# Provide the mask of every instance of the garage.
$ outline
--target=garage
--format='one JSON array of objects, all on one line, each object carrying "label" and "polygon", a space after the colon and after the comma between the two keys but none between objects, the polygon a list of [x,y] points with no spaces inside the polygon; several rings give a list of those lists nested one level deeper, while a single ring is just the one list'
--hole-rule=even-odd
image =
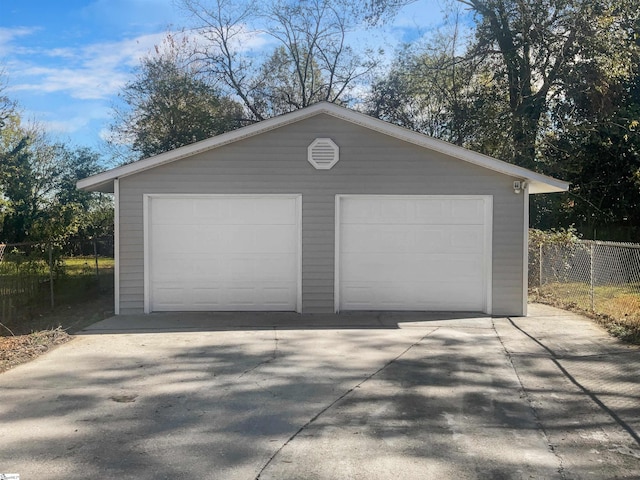
[{"label": "garage", "polygon": [[300,198],[296,196],[190,195],[146,195],[145,270],[145,311],[299,311]]},{"label": "garage", "polygon": [[293,311],[306,315],[325,315],[343,311],[464,311],[513,316],[527,315],[529,195],[566,192],[568,183],[403,128],[332,103],[322,102],[192,144],[112,169],[78,181],[79,189],[113,193],[115,210],[114,309],[117,315],[172,311]]},{"label": "garage", "polygon": [[492,200],[490,196],[337,196],[336,293],[336,310],[449,310],[490,312]]}]

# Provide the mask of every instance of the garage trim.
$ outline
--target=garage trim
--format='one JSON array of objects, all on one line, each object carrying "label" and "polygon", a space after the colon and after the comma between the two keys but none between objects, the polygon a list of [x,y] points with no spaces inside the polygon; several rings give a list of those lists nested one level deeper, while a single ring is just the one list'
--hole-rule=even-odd
[{"label": "garage trim", "polygon": [[120,315],[120,189],[119,180],[117,177],[114,181],[114,315]]},{"label": "garage trim", "polygon": [[143,269],[144,289],[144,313],[151,313],[151,296],[150,292],[151,286],[150,257],[150,234],[151,224],[150,205],[152,199],[163,198],[220,198],[247,199],[270,198],[292,199],[296,200],[297,245],[296,272],[297,277],[296,282],[296,312],[301,313],[302,309],[302,194],[143,194],[143,261],[144,265]]},{"label": "garage trim", "polygon": [[522,316],[527,316],[528,312],[528,293],[529,285],[528,281],[529,251],[529,224],[530,218],[529,209],[530,205],[529,190],[529,185],[527,181],[524,186],[524,194],[523,231],[523,264],[522,268],[523,274],[523,281]]},{"label": "garage trim", "polygon": [[334,313],[340,313],[340,277],[341,265],[340,261],[341,235],[341,201],[348,198],[369,199],[377,199],[375,198],[408,200],[415,199],[437,199],[441,200],[454,199],[462,200],[467,199],[482,200],[484,205],[484,215],[483,219],[484,231],[483,271],[484,287],[484,313],[492,314],[492,273],[493,265],[492,258],[493,206],[493,197],[489,195],[360,195],[338,194],[335,198],[335,238],[334,275]]}]

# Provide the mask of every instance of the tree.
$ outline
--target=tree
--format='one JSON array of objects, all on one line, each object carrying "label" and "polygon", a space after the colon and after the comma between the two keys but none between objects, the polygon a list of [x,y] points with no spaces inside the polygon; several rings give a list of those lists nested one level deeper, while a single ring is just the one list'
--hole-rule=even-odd
[{"label": "tree", "polygon": [[[586,237],[629,241],[638,239],[640,231],[640,52],[631,45],[621,55],[631,55],[630,62],[621,62],[612,57],[598,58],[576,70],[566,84],[565,94],[554,103],[548,117],[551,125],[542,144],[541,156],[548,162],[547,169],[571,182],[574,186],[562,202],[548,206],[544,204],[538,205],[555,224],[574,224]],[[631,75],[625,70],[630,66]],[[636,43],[640,42],[640,37],[636,37]]]},{"label": "tree", "polygon": [[15,112],[15,103],[4,93],[6,89],[6,85],[3,80],[4,76],[2,70],[0,70],[0,132],[5,128],[6,122]]},{"label": "tree", "polygon": [[[225,89],[225,93],[238,98],[246,109],[251,119],[258,121],[279,114],[302,108],[319,101],[349,103],[351,91],[376,67],[376,53],[365,49],[357,52],[347,43],[347,34],[360,19],[355,8],[344,0],[274,0],[261,4],[251,1],[216,0],[209,2],[202,0],[182,0],[183,7],[194,17],[196,32],[206,41],[194,46],[193,57],[207,74]],[[246,42],[256,38],[258,29],[272,37],[278,45],[263,62],[250,51],[241,48]]]},{"label": "tree", "polygon": [[[623,227],[640,235],[640,193],[638,151],[638,128],[640,124],[638,100],[640,35],[639,11],[634,1],[586,0],[457,0],[475,13],[475,37],[470,47],[457,56],[464,61],[474,61],[477,69],[460,99],[472,95],[485,114],[485,122],[474,120],[473,108],[460,117],[470,138],[465,136],[464,145],[535,170],[570,181],[573,186],[567,195],[533,196],[531,218],[535,226],[548,228],[576,224],[587,237],[610,227]],[[411,1],[393,0],[370,0],[367,4],[376,19],[382,19]],[[447,132],[455,103],[448,101],[444,116],[436,118],[440,134]],[[426,85],[433,86],[434,71],[412,68],[413,75]],[[429,94],[430,100],[451,98],[456,89],[445,82],[446,97],[439,92]],[[446,63],[439,68],[446,79],[451,76]],[[495,131],[483,130],[483,126],[492,124]],[[403,100],[396,108],[409,104]],[[608,238],[619,237],[613,231]],[[479,84],[489,88],[477,89]]]},{"label": "tree", "polygon": [[511,153],[511,141],[503,134],[506,130],[505,119],[508,114],[508,106],[503,83],[493,75],[494,67],[489,60],[477,61],[475,57],[466,56],[465,41],[458,10],[450,12],[451,24],[433,34],[424,44],[405,46],[385,76],[374,84],[368,102],[368,110],[371,115],[455,144],[501,158],[509,157]]},{"label": "tree", "polygon": [[[465,55],[482,60],[489,59],[495,70],[495,76],[504,78],[509,102],[510,121],[509,132],[513,145],[513,157],[508,159],[519,165],[536,170],[542,169],[538,163],[538,143],[550,102],[564,94],[567,79],[583,65],[592,63],[596,57],[613,59],[617,69],[628,60],[627,50],[632,42],[633,29],[626,26],[629,18],[637,18],[637,6],[633,0],[612,1],[608,0],[456,0],[461,4],[470,8],[475,15],[476,41]],[[367,0],[366,5],[370,18],[376,21],[394,13],[414,0]]]},{"label": "tree", "polygon": [[17,113],[6,119],[5,126],[0,133],[0,188],[3,200],[3,213],[0,228],[0,239],[4,242],[40,241],[65,238],[77,233],[96,206],[96,194],[78,191],[75,186],[77,180],[97,172],[100,168],[98,155],[86,149],[73,150],[61,144],[50,143],[45,136],[36,126],[23,126],[20,117]]},{"label": "tree", "polygon": [[39,208],[38,197],[33,193],[38,190],[37,181],[32,174],[32,157],[30,133],[23,128],[18,114],[14,112],[9,116],[4,117],[3,127],[0,131],[0,155],[2,159],[0,166],[0,186],[4,202],[2,220],[2,241],[20,242],[26,240],[38,214]]},{"label": "tree", "polygon": [[232,130],[242,125],[243,110],[239,104],[227,98],[222,97],[216,89],[200,78],[186,65],[180,65],[176,52],[162,53],[158,50],[158,55],[143,59],[136,78],[125,86],[120,95],[125,106],[115,112],[116,121],[112,128],[114,136],[113,141],[130,144],[133,151],[142,158],[158,154]]},{"label": "tree", "polygon": [[[6,135],[6,129],[8,121],[16,115],[15,108],[15,103],[5,94],[6,88],[3,72],[0,69],[0,142],[4,144],[4,139]],[[9,207],[2,186],[5,183],[4,178],[4,173],[0,167],[0,226],[3,223],[5,214]],[[8,147],[0,148],[0,165],[6,165],[10,160],[9,156],[14,155],[19,153],[20,147],[15,152],[9,151]],[[13,145],[14,149],[18,145]]]},{"label": "tree", "polygon": [[322,81],[317,71],[309,78],[295,74],[295,63],[284,47],[277,47],[260,67],[260,73],[253,88],[254,107],[264,119],[286,113],[293,108],[302,108],[301,106],[323,100]]}]

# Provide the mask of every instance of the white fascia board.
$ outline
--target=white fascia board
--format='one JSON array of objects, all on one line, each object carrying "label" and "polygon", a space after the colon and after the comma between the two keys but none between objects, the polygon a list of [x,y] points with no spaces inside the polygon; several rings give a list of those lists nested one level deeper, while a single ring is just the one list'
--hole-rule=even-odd
[{"label": "white fascia board", "polygon": [[409,130],[329,102],[322,102],[299,110],[266,120],[155,156],[146,158],[78,181],[77,187],[84,190],[111,191],[113,180],[131,175],[165,164],[272,130],[323,113],[333,116],[378,132],[486,168],[490,170],[530,182],[529,193],[546,193],[566,191],[570,187],[567,183],[491,157]]},{"label": "white fascia board", "polygon": [[79,180],[76,185],[78,189],[93,191],[102,188],[107,184],[112,183],[115,178],[122,178],[148,170],[171,162],[250,137],[293,123],[302,119],[316,115],[324,104],[316,104],[310,107],[272,118],[192,144],[151,157],[146,158]]},{"label": "white fascia board", "polygon": [[450,143],[409,130],[349,109],[336,107],[340,110],[328,111],[327,113],[351,122],[410,143],[415,144],[476,165],[484,167],[493,171],[524,180],[528,181],[530,185],[529,193],[547,193],[567,191],[570,184],[566,182],[534,172],[530,170]]}]

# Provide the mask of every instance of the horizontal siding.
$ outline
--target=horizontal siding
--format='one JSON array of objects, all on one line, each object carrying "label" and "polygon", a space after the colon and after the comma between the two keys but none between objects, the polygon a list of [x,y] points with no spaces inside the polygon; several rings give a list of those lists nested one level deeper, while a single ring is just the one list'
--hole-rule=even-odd
[{"label": "horizontal siding", "polygon": [[[340,120],[319,115],[245,140],[125,178],[120,179],[120,272],[121,313],[141,312],[143,308],[143,195],[152,193],[201,194],[301,194],[303,217],[302,233],[303,251],[303,313],[325,313],[334,311],[335,195],[340,194],[442,195],[492,195],[494,204],[493,235],[492,303],[494,314],[522,314],[523,195],[514,195],[511,178],[401,141]],[[340,161],[329,171],[316,170],[307,161],[307,147],[317,137],[330,137],[340,148]]]}]

